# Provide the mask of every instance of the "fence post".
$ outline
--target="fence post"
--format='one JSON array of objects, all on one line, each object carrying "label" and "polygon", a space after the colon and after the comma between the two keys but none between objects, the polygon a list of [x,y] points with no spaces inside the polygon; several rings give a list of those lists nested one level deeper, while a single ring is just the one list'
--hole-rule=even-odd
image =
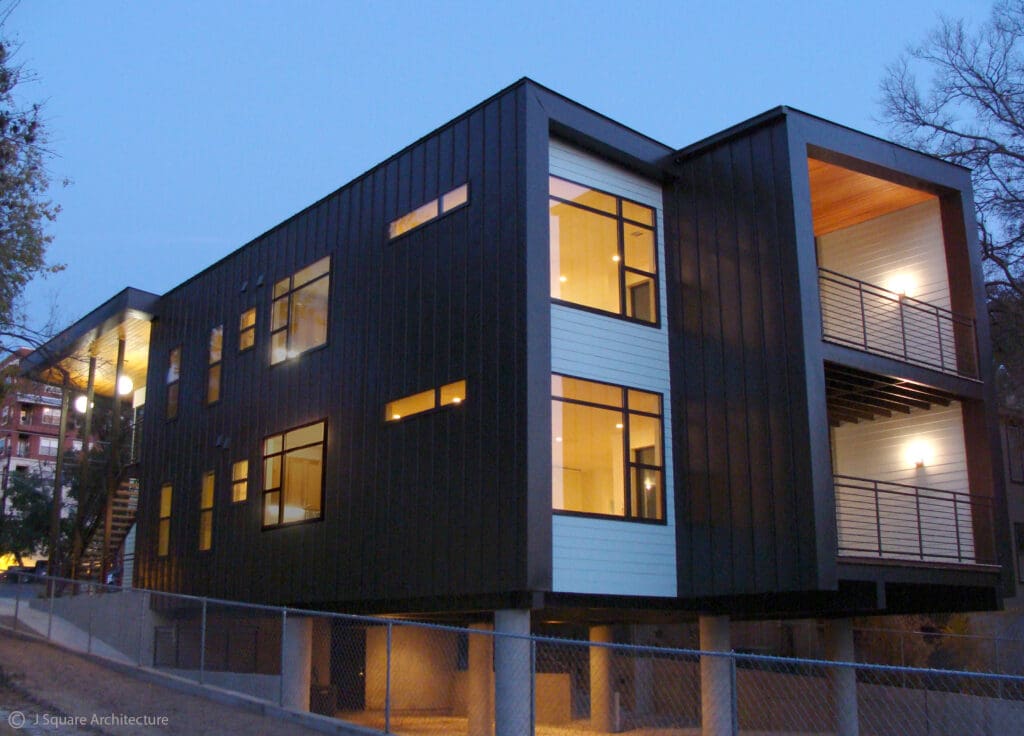
[{"label": "fence post", "polygon": [[287,609],[282,609],[280,640],[280,660],[279,665],[280,669],[279,686],[279,695],[278,702],[279,706],[283,708],[285,669],[285,640],[287,620]]},{"label": "fence post", "polygon": [[385,682],[384,724],[384,733],[390,733],[391,684],[392,634],[392,623],[388,621],[386,631],[386,659]]},{"label": "fence post", "polygon": [[[206,629],[207,627],[207,601],[204,597],[202,604],[200,641],[200,654],[199,683],[204,685],[205,661]],[[284,642],[282,637],[282,650]],[[282,671],[282,683],[283,681],[283,669]]]},{"label": "fence post", "polygon": [[88,609],[89,613],[88,618],[88,630],[87,649],[87,653],[92,654],[93,615],[95,600],[95,596],[89,596],[85,599],[88,601]]},{"label": "fence post", "polygon": [[47,640],[52,640],[52,629],[53,615],[55,591],[56,586],[53,580],[51,580],[48,586],[49,592],[48,612],[47,635]]},{"label": "fence post", "polygon": [[[150,593],[142,593],[140,596],[140,608],[138,620],[138,666],[143,667],[143,653],[145,622],[145,611],[147,599]],[[154,634],[154,648],[155,646],[155,632]],[[155,655],[153,664],[155,665]]]},{"label": "fence post", "polygon": [[16,633],[18,629],[18,625],[20,602],[21,593],[20,584],[20,578],[16,577],[15,590],[16,598],[15,603],[13,627],[14,632]]}]

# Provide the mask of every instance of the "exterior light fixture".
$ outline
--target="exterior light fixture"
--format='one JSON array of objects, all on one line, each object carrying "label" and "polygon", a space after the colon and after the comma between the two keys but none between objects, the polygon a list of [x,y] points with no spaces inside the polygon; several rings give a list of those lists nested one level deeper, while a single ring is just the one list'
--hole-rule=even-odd
[{"label": "exterior light fixture", "polygon": [[131,378],[126,375],[121,375],[117,381],[117,393],[122,396],[126,396],[132,392],[134,388],[134,384]]},{"label": "exterior light fixture", "polygon": [[933,457],[933,451],[931,446],[928,442],[920,440],[916,440],[907,445],[906,450],[906,457],[908,462],[918,469],[922,469],[931,464]]},{"label": "exterior light fixture", "polygon": [[79,413],[85,413],[88,405],[88,400],[86,395],[79,395],[74,401],[74,406],[75,410]]},{"label": "exterior light fixture", "polygon": [[897,294],[902,297],[912,297],[914,290],[914,279],[907,274],[899,273],[890,278],[887,286],[888,290]]}]

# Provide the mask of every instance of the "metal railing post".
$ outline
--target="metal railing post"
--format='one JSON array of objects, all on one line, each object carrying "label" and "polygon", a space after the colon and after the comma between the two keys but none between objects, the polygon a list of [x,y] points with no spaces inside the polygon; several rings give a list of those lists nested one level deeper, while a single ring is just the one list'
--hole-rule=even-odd
[{"label": "metal railing post", "polygon": [[909,356],[908,352],[906,331],[905,316],[904,300],[903,296],[899,296],[897,301],[900,318],[900,326],[902,351],[904,360],[907,360]]},{"label": "metal railing post", "polygon": [[[204,598],[202,602],[201,625],[200,638],[199,681],[200,685],[204,684],[206,646],[207,614],[207,600]],[[282,650],[284,642],[282,636]],[[282,670],[282,682],[283,680],[283,668]]]},{"label": "metal railing post", "polygon": [[50,592],[48,606],[48,613],[47,632],[46,636],[47,640],[52,640],[52,630],[53,616],[55,592],[56,585],[52,580],[48,586]]},{"label": "metal railing post", "polygon": [[87,653],[92,654],[93,623],[93,616],[95,600],[94,596],[91,597],[87,597],[89,614],[88,617],[88,630],[87,649]]},{"label": "metal railing post", "polygon": [[880,504],[880,490],[877,482],[873,482],[873,486],[875,507],[875,519],[878,550],[879,557],[883,555],[883,544],[882,540]]},{"label": "metal railing post", "polygon": [[[17,582],[15,584],[15,603],[13,627],[14,632],[16,633],[18,629],[19,611],[20,605],[21,591],[20,587],[21,585],[20,578],[16,578]],[[19,573],[15,574],[19,576]]]},{"label": "metal railing post", "polygon": [[287,618],[287,609],[282,609],[280,644],[280,664],[279,693],[278,704],[283,708],[284,694],[285,666],[285,641]]},{"label": "metal railing post", "polygon": [[384,733],[390,733],[391,687],[392,641],[392,623],[388,622],[386,630],[386,658],[385,681],[384,725]]},{"label": "metal railing post", "polygon": [[924,559],[923,538],[923,532],[921,519],[920,500],[920,490],[919,489],[914,494],[916,522],[918,540],[919,552],[919,558],[923,560]]}]

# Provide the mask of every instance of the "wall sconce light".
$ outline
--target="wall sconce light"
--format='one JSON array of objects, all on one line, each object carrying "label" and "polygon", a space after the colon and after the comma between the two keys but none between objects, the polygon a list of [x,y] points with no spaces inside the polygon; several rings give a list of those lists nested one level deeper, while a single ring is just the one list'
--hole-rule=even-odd
[{"label": "wall sconce light", "polygon": [[906,456],[909,463],[912,463],[915,468],[920,469],[931,464],[933,457],[933,452],[930,444],[921,440],[916,440],[907,445],[906,450]]},{"label": "wall sconce light", "polygon": [[88,405],[88,401],[87,396],[83,394],[75,398],[74,403],[74,409],[79,413],[85,414]]},{"label": "wall sconce light", "polygon": [[132,392],[134,388],[134,384],[131,378],[126,375],[121,375],[117,381],[117,393],[122,396],[126,396]]},{"label": "wall sconce light", "polygon": [[905,273],[900,273],[891,277],[887,285],[888,290],[897,294],[902,297],[912,297],[915,285],[914,280],[911,276]]}]

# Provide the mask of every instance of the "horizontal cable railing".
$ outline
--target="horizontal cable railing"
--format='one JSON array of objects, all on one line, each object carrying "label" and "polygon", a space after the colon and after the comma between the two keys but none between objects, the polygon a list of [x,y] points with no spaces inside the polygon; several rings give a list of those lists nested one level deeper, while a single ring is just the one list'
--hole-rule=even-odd
[{"label": "horizontal cable railing", "polygon": [[838,534],[838,553],[840,557],[861,557],[960,564],[996,564],[992,542],[993,510],[992,500],[966,493],[839,475],[834,477]]},{"label": "horizontal cable railing", "polygon": [[819,273],[823,334],[823,339],[952,374],[973,378],[978,378],[978,366],[974,319],[951,311],[821,267]]}]

